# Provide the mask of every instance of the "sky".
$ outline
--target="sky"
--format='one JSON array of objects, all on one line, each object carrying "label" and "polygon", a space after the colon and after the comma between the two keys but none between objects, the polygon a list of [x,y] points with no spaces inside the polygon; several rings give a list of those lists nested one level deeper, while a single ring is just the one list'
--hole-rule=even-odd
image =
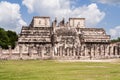
[{"label": "sky", "polygon": [[63,18],[64,17],[67,22],[70,17],[86,18],[86,27],[89,28],[103,28],[105,29],[107,34],[110,35],[112,39],[119,37],[120,37],[120,0],[0,0],[0,27],[1,27],[7,30],[12,30],[18,32],[16,33],[20,33],[22,26],[26,26],[29,25],[34,15],[35,16],[48,16],[52,18],[49,20],[53,21],[57,16],[58,21],[62,20]]}]

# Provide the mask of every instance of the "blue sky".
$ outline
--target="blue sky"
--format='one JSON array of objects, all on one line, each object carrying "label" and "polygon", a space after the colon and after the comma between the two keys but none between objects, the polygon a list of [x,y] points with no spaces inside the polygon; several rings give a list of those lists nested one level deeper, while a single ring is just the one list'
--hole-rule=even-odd
[{"label": "blue sky", "polygon": [[29,25],[29,24],[31,21],[33,16],[49,16],[51,17],[51,21],[53,21],[53,20],[56,16],[58,20],[59,22],[64,16],[67,21],[69,17],[82,17],[86,18],[86,27],[90,27],[103,28],[106,30],[107,34],[111,35],[112,38],[118,38],[116,37],[120,36],[120,15],[119,17],[120,11],[120,0],[0,0],[0,27],[2,27],[6,29],[7,30],[9,29],[17,32],[18,33],[20,32],[22,25]]}]

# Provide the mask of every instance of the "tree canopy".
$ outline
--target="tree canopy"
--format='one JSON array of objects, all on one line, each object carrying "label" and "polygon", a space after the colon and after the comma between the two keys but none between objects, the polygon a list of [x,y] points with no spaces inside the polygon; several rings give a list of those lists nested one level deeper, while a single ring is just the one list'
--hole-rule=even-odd
[{"label": "tree canopy", "polygon": [[120,42],[120,37],[119,37],[116,39],[111,40],[111,42]]},{"label": "tree canopy", "polygon": [[13,49],[15,46],[15,44],[18,39],[18,34],[17,36],[16,32],[10,31],[11,30],[6,31],[2,28],[0,28],[0,46],[4,49],[8,49],[8,46],[11,46]]}]

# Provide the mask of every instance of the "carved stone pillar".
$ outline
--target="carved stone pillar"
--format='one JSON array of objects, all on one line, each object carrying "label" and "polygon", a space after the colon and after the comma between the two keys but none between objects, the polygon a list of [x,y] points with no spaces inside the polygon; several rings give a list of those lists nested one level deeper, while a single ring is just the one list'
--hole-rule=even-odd
[{"label": "carved stone pillar", "polygon": [[51,46],[50,51],[50,57],[53,58],[54,56],[54,48],[55,47]]},{"label": "carved stone pillar", "polygon": [[2,47],[0,45],[0,56],[2,56]]},{"label": "carved stone pillar", "polygon": [[92,44],[91,49],[91,56],[94,57],[94,46]]},{"label": "carved stone pillar", "polygon": [[[72,51],[73,49],[73,56],[77,56],[75,54],[75,48],[73,47]],[[78,52],[79,54],[79,50],[78,48]]]},{"label": "carved stone pillar", "polygon": [[81,52],[82,56],[85,56],[85,51],[86,53],[85,48],[86,50],[85,46],[82,46]]},{"label": "carved stone pillar", "polygon": [[99,52],[100,48],[98,44],[96,46],[96,50],[95,50],[97,57],[101,57],[100,56]]},{"label": "carved stone pillar", "polygon": [[[79,55],[80,51],[79,53],[80,49],[78,46],[76,49],[77,55],[75,56],[79,56],[80,54]],[[74,49],[75,49],[75,48],[74,47]],[[74,54],[75,54],[75,53],[74,52]]]},{"label": "carved stone pillar", "polygon": [[69,51],[69,55],[72,56],[72,49],[70,47]]},{"label": "carved stone pillar", "polygon": [[107,45],[106,54],[107,52],[106,56],[109,56],[109,45]]},{"label": "carved stone pillar", "polygon": [[39,55],[43,58],[44,57],[44,53],[46,52],[44,52],[45,48],[44,45],[40,45],[41,54]]},{"label": "carved stone pillar", "polygon": [[11,46],[7,46],[9,47],[9,57],[12,57],[12,51]]},{"label": "carved stone pillar", "polygon": [[59,57],[60,55],[60,50],[58,46],[57,51]]},{"label": "carved stone pillar", "polygon": [[28,53],[31,58],[33,55],[33,46],[31,44],[28,48]]},{"label": "carved stone pillar", "polygon": [[19,45],[19,57],[22,58],[22,45]]},{"label": "carved stone pillar", "polygon": [[62,56],[62,51],[63,53],[61,45],[60,48],[60,56]]},{"label": "carved stone pillar", "polygon": [[101,52],[101,57],[105,58],[104,57],[105,52],[105,48],[104,44],[101,44],[100,50]]},{"label": "carved stone pillar", "polygon": [[117,55],[117,46],[115,46],[115,55]]},{"label": "carved stone pillar", "polygon": [[38,56],[42,57],[41,56],[41,48],[38,44],[37,46],[37,50]]},{"label": "carved stone pillar", "polygon": [[87,48],[88,47],[84,46],[85,52],[85,56],[87,56]]},{"label": "carved stone pillar", "polygon": [[69,56],[69,48],[67,48],[67,56]]}]

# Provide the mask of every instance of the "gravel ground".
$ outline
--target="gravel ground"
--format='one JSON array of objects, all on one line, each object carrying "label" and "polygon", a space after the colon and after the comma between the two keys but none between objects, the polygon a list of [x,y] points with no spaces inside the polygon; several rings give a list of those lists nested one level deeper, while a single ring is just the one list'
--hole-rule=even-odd
[{"label": "gravel ground", "polygon": [[58,60],[56,61],[63,62],[120,62],[120,59],[106,59],[102,60]]}]

